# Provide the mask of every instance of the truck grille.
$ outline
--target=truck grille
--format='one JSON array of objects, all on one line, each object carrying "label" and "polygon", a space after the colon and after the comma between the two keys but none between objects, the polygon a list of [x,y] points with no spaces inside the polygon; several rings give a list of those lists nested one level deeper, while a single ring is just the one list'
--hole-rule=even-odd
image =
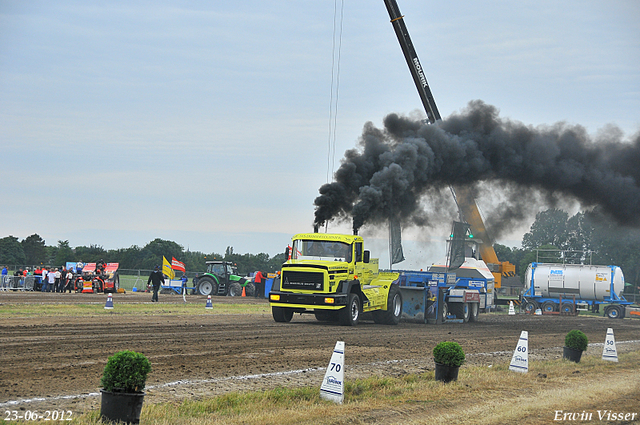
[{"label": "truck grille", "polygon": [[319,291],[323,290],[324,273],[312,272],[288,271],[282,271],[282,277],[281,288],[284,289],[312,290]]}]

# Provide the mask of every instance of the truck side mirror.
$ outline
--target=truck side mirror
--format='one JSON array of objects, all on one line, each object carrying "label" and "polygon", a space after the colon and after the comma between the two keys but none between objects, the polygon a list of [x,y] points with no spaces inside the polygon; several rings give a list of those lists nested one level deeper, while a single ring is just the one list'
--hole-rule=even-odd
[{"label": "truck side mirror", "polygon": [[287,245],[287,248],[285,250],[285,257],[284,255],[285,263],[289,258],[289,248]]},{"label": "truck side mirror", "polygon": [[370,259],[370,251],[366,250],[364,252],[363,258],[363,262],[365,263],[369,263]]}]

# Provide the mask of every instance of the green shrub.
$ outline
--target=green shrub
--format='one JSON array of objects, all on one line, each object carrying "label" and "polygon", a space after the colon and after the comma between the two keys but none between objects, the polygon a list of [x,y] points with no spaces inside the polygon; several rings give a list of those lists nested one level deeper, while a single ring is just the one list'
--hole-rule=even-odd
[{"label": "green shrub", "polygon": [[576,350],[585,351],[588,345],[588,339],[586,335],[582,331],[573,329],[567,334],[565,338],[565,346]]},{"label": "green shrub", "polygon": [[151,365],[149,361],[143,354],[126,350],[115,353],[113,356],[109,357],[102,376],[101,383],[105,391],[114,392],[134,393],[143,391],[145,387],[147,376],[151,369]]},{"label": "green shrub", "polygon": [[461,346],[456,342],[446,341],[444,342],[440,342],[433,350],[433,354],[435,362],[452,367],[459,367],[465,362],[465,354]]}]

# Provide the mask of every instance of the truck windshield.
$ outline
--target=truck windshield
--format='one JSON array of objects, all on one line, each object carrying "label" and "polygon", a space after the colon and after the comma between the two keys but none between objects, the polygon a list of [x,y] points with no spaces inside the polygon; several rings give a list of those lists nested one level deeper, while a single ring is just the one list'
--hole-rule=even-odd
[{"label": "truck windshield", "polygon": [[352,262],[352,254],[351,245],[345,243],[332,241],[302,240],[295,240],[293,244],[292,255],[292,259],[308,259],[332,261],[339,261]]}]

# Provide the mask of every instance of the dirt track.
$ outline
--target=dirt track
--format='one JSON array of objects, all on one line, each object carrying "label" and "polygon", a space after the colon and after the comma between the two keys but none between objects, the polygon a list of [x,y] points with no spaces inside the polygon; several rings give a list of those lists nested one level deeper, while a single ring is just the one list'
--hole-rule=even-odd
[{"label": "dirt track", "polygon": [[[117,313],[117,304],[149,302],[149,294],[115,294],[116,310],[107,316],[14,318],[4,319],[0,325],[0,406],[4,409],[71,409],[75,413],[98,408],[100,379],[107,357],[117,351],[127,349],[144,353],[152,363],[153,370],[148,379],[147,403],[210,395],[238,389],[262,389],[282,385],[319,385],[336,340],[346,341],[346,380],[373,374],[399,375],[433,368],[431,350],[439,341],[452,340],[462,344],[470,364],[488,364],[508,362],[522,330],[528,330],[531,358],[560,358],[565,334],[572,329],[582,329],[593,343],[602,343],[608,327],[614,327],[616,341],[639,340],[640,320],[616,320],[592,317],[565,317],[492,314],[480,316],[480,322],[473,324],[424,325],[411,323],[387,326],[364,322],[353,328],[318,323],[312,316],[295,315],[290,324],[275,323],[270,315],[221,315],[204,309],[204,297],[188,296],[188,302],[203,304],[202,315],[159,315],[139,316],[121,315]],[[104,295],[70,294],[0,293],[0,304],[29,303],[104,303]],[[214,297],[214,303],[267,303],[266,300]],[[162,310],[163,303],[182,303],[182,296],[161,295],[158,311]],[[640,345],[636,342],[617,346],[619,352],[639,349]],[[589,347],[587,355],[601,355],[602,345]]]}]

